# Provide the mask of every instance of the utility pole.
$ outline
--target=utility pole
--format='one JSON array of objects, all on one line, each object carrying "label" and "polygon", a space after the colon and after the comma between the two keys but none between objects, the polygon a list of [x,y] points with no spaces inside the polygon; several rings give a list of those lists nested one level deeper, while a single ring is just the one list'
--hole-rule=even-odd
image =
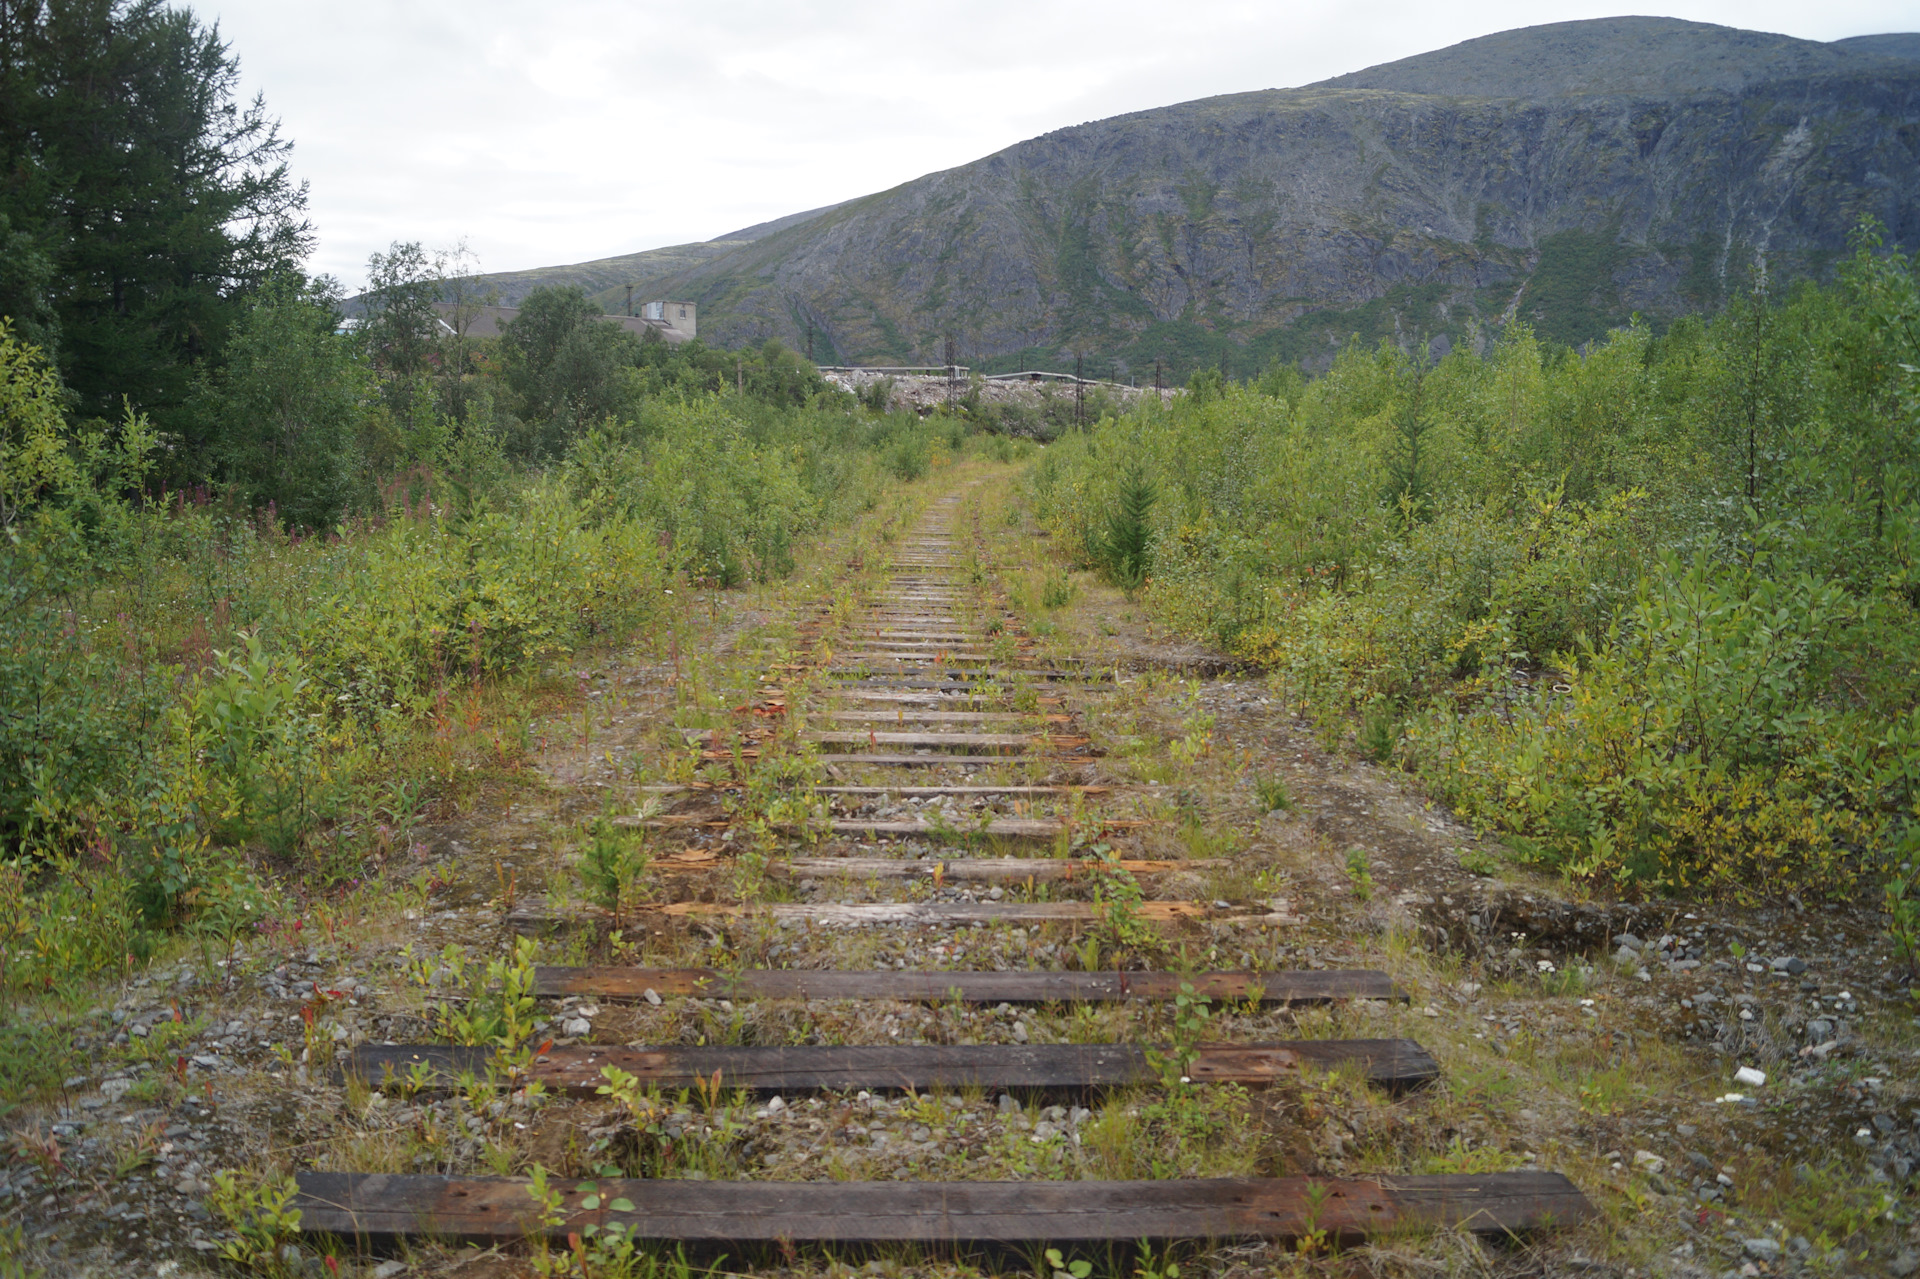
[{"label": "utility pole", "polygon": [[1076,385],[1076,405],[1075,416],[1076,426],[1084,425],[1084,390],[1083,369],[1083,354],[1076,353],[1075,373]]},{"label": "utility pole", "polygon": [[736,390],[737,394],[743,394],[744,390],[743,359],[737,356],[736,363]]},{"label": "utility pole", "polygon": [[626,315],[630,318],[634,315],[632,299],[633,287],[630,282],[626,287]]},{"label": "utility pole", "polygon": [[1154,386],[1157,394],[1163,390],[1162,370],[1162,361],[1156,358],[1155,367],[1155,377]]},{"label": "utility pole", "polygon": [[957,376],[957,366],[956,343],[954,335],[950,331],[945,334],[944,343],[944,351],[947,370],[948,394],[946,398],[950,407],[955,399]]},{"label": "utility pole", "polygon": [[814,363],[814,325],[810,316],[807,323],[807,356],[809,363]]}]

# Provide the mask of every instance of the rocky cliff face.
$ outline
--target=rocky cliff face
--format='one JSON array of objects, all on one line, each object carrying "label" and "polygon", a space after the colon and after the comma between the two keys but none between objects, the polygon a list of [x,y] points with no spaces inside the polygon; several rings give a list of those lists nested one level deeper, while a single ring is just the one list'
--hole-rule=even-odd
[{"label": "rocky cliff face", "polygon": [[700,301],[703,337],[732,345],[772,337],[803,346],[811,324],[818,358],[855,362],[937,361],[950,332],[967,360],[996,356],[1060,364],[1083,352],[1096,369],[1215,363],[1246,373],[1277,357],[1319,364],[1351,336],[1475,342],[1517,316],[1557,341],[1583,342],[1638,311],[1658,318],[1710,306],[1747,281],[1757,260],[1776,278],[1823,271],[1863,215],[1879,219],[1894,242],[1920,247],[1920,68],[1894,36],[1839,47],[1662,19],[1614,19],[1513,31],[1310,87],[1211,98],[1057,131],[973,163],[837,207],[654,280],[647,290]]}]

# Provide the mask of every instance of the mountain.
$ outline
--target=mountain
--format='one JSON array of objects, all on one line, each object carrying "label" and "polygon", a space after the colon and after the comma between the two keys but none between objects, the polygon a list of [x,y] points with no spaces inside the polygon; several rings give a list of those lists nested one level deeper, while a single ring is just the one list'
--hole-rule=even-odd
[{"label": "mountain", "polygon": [[687,262],[650,259],[635,293],[697,300],[702,338],[732,346],[774,337],[804,347],[809,329],[822,362],[937,362],[949,332],[968,362],[1062,368],[1083,352],[1094,370],[1216,364],[1246,374],[1279,357],[1319,367],[1348,339],[1425,335],[1436,352],[1524,318],[1549,340],[1579,344],[1638,312],[1658,320],[1713,306],[1747,283],[1761,258],[1776,281],[1828,270],[1862,216],[1878,218],[1892,243],[1920,248],[1920,36],[1878,35],[1830,44],[1663,18],[1615,18],[1513,30],[1296,89],[1219,96],[1058,130],[965,165],[833,207]]},{"label": "mountain", "polygon": [[[1671,98],[1709,93],[1740,93],[1757,84],[1854,73],[1866,59],[1884,55],[1888,50],[1818,43],[1777,35],[1664,18],[1626,17],[1549,24],[1500,33],[1320,82],[1310,88],[1365,89],[1434,96],[1544,99],[1584,96]],[[1866,42],[1914,37],[1863,37]]]},{"label": "mountain", "polygon": [[1915,60],[1920,60],[1920,33],[1898,33],[1853,37],[1833,42],[1833,47],[1854,51]]},{"label": "mountain", "polygon": [[765,222],[719,236],[712,240],[667,247],[567,266],[488,274],[484,279],[498,290],[500,306],[515,306],[538,286],[577,284],[591,294],[604,294],[610,311],[616,302],[623,308],[626,284],[639,280],[649,280],[681,271],[776,232],[800,224],[830,210],[829,206]]}]

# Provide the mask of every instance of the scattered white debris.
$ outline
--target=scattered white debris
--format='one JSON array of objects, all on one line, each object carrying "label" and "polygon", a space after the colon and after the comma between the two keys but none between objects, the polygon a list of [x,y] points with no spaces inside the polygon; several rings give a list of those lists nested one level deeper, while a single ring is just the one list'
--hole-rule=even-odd
[{"label": "scattered white debris", "polygon": [[1767,1076],[1764,1072],[1752,1067],[1742,1066],[1735,1073],[1734,1078],[1737,1083],[1756,1087],[1763,1086],[1766,1082]]}]

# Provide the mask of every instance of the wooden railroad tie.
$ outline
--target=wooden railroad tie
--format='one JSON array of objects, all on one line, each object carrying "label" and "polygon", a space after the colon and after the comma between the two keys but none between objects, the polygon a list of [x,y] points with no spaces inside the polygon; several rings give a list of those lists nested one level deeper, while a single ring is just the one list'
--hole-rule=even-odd
[{"label": "wooden railroad tie", "polygon": [[[795,858],[768,864],[767,873],[783,878],[808,877],[866,879],[903,879],[1005,884],[1088,881],[1102,870],[1116,869],[1137,876],[1209,869],[1226,864],[1224,859],[1188,860],[1114,860],[1051,858],[904,859],[900,858],[825,857],[821,858]],[[843,824],[835,823],[834,830],[840,833]]]},{"label": "wooden railroad tie", "polygon": [[[1117,818],[1103,819],[1097,814],[1089,814],[1071,824],[1061,819],[993,817],[985,823],[962,820],[939,825],[923,821],[906,821],[841,818],[832,819],[830,829],[836,834],[914,837],[939,836],[994,836],[1012,838],[1049,840],[1073,830],[1089,833],[1135,829],[1153,824],[1147,820]],[[1218,860],[1208,861],[1193,859],[1184,864],[1196,867],[1218,864]],[[1157,867],[1160,863],[1142,862],[1141,867]],[[1044,869],[1037,873],[1046,878],[1047,873]]]},{"label": "wooden railroad tie", "polygon": [[[957,926],[979,924],[1093,923],[1104,920],[1115,907],[1100,902],[977,902],[807,903],[717,903],[688,901],[663,904],[644,903],[635,907],[634,914],[670,918],[715,917],[762,918],[776,922],[839,927],[884,926]],[[1123,908],[1136,919],[1162,923],[1186,920],[1219,923],[1294,925],[1306,920],[1288,912],[1285,900],[1219,905],[1189,901],[1147,901],[1128,904]],[[604,910],[576,908],[564,915],[551,912],[544,901],[532,898],[518,905],[503,921],[510,929],[522,932],[552,930],[606,917]]]},{"label": "wooden railroad tie", "polygon": [[1020,752],[1030,748],[1072,750],[1088,746],[1090,739],[1082,735],[909,732],[869,730],[865,731],[809,731],[799,735],[803,741],[826,745],[883,745],[942,749],[965,748],[997,748]]},{"label": "wooden railroad tie", "polygon": [[535,969],[535,995],[549,999],[573,995],[615,1000],[640,1000],[649,995],[732,999],[876,999],[923,1003],[1029,1004],[1170,1001],[1190,986],[1194,994],[1215,1001],[1289,1005],[1360,999],[1407,1001],[1386,973],[1373,970],[1302,970],[1265,973],[1218,971],[1205,972],[937,971],[763,969],[729,973],[716,970],[540,966]]},{"label": "wooden railroad tie", "polygon": [[[515,1083],[531,1081],[572,1096],[592,1096],[606,1080],[601,1071],[612,1067],[636,1076],[642,1085],[670,1090],[694,1087],[717,1076],[722,1088],[768,1094],[869,1090],[908,1091],[973,1088],[1080,1094],[1161,1082],[1149,1048],[1138,1045],[1041,1044],[893,1045],[862,1046],[656,1046],[578,1045],[550,1048],[512,1078]],[[1265,1087],[1298,1077],[1303,1070],[1358,1066],[1368,1082],[1398,1093],[1439,1078],[1439,1065],[1419,1044],[1405,1038],[1199,1045],[1180,1073],[1196,1083]],[[438,1088],[452,1087],[465,1074],[484,1079],[499,1050],[489,1047],[422,1045],[362,1045],[354,1049],[347,1070],[370,1083],[415,1082]]]},{"label": "wooden railroad tie", "polygon": [[1017,712],[995,712],[935,710],[909,710],[902,708],[897,710],[874,709],[868,710],[809,710],[808,718],[879,724],[896,723],[946,723],[1033,722],[1037,720],[1052,724],[1070,724],[1071,717],[1064,714],[1028,714]]},{"label": "wooden railroad tie", "polygon": [[1136,1181],[907,1182],[619,1180],[549,1182],[564,1193],[559,1223],[546,1226],[523,1178],[307,1172],[297,1174],[301,1232],[369,1244],[420,1236],[490,1242],[517,1242],[539,1233],[560,1241],[590,1225],[628,1227],[636,1240],[734,1248],[915,1243],[960,1248],[1031,1242],[1065,1246],[1112,1244],[1131,1249],[1139,1242],[1285,1240],[1321,1230],[1329,1240],[1354,1243],[1382,1234],[1457,1227],[1485,1236],[1523,1235],[1588,1219],[1595,1211],[1578,1189],[1558,1172],[1530,1171],[1349,1180],[1307,1177]]},{"label": "wooden railroad tie", "polygon": [[[1071,829],[1089,832],[1133,829],[1150,823],[1141,819],[1103,819],[1091,814],[1073,825],[1055,818],[991,818],[987,823],[957,822],[941,826],[922,821],[885,821],[843,818],[832,819],[828,828],[833,834],[917,837],[938,836],[991,836],[1009,838],[1050,840]],[[723,829],[733,824],[729,818],[698,814],[671,814],[649,818],[627,815],[610,819],[611,826],[653,829]],[[1055,859],[1036,859],[1038,878],[1062,877],[1058,872],[1048,872],[1044,862]],[[1210,866],[1218,862],[1193,860],[1186,862],[1168,862],[1167,866]],[[797,830],[802,828],[796,823],[774,823],[774,829]],[[1141,867],[1155,867],[1161,864],[1142,862]],[[1064,877],[1073,878],[1070,867]]]},{"label": "wooden railroad tie", "polygon": [[[865,795],[879,797],[911,797],[1021,795],[1103,795],[1115,792],[1115,788],[1104,785],[1037,785],[861,786],[832,785],[813,787],[815,794]],[[736,791],[745,788],[740,782],[693,782],[684,784],[648,784],[637,788],[642,792],[664,795],[668,794]],[[616,818],[615,821],[628,821],[632,819]]]},{"label": "wooden railroad tie", "polygon": [[[1010,753],[978,755],[972,754],[957,754],[930,750],[923,754],[893,753],[824,753],[812,756],[812,761],[825,764],[871,765],[901,767],[918,767],[976,765],[1085,765],[1092,761],[1093,756],[1041,755]],[[706,752],[703,756],[723,760],[733,758],[725,752]],[[746,752],[746,758],[757,758],[757,752]]]}]

